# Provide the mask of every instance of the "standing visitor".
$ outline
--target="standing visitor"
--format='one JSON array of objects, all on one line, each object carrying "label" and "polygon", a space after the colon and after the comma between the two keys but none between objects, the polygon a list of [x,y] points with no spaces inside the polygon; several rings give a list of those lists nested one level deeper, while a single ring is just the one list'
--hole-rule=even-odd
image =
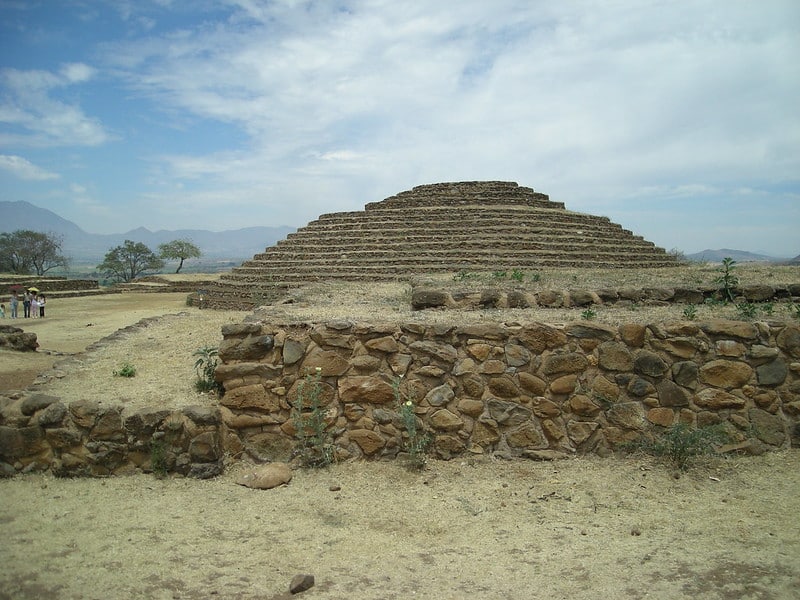
[{"label": "standing visitor", "polygon": [[23,300],[24,318],[30,318],[31,298],[31,292],[26,291],[23,296]]},{"label": "standing visitor", "polygon": [[29,314],[31,318],[38,318],[39,309],[38,296],[34,294],[31,294],[29,309]]},{"label": "standing visitor", "polygon": [[44,294],[39,295],[39,317],[44,319],[45,315],[45,309],[46,299]]},{"label": "standing visitor", "polygon": [[12,294],[10,301],[10,308],[11,316],[12,320],[17,318],[18,304],[19,301],[16,290]]},{"label": "standing visitor", "polygon": [[5,318],[5,306],[4,304],[0,304],[0,318],[6,319]]}]

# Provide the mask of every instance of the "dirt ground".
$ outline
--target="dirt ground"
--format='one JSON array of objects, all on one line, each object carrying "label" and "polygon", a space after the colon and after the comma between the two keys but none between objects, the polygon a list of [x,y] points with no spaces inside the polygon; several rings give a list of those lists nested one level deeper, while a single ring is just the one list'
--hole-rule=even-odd
[{"label": "dirt ground", "polygon": [[[759,456],[706,459],[683,475],[646,457],[572,459],[550,463],[480,459],[429,462],[424,472],[412,472],[395,463],[354,462],[322,470],[297,470],[290,485],[263,492],[235,485],[239,464],[215,480],[159,479],[147,475],[91,480],[62,480],[41,473],[0,480],[0,599],[10,598],[191,598],[289,599],[288,584],[296,573],[313,573],[317,585],[297,597],[324,599],[356,599],[703,598],[724,600],[797,598],[800,574],[800,451],[793,449]],[[193,350],[219,344],[221,324],[241,321],[246,313],[206,311],[186,307],[184,294],[125,294],[48,303],[49,317],[21,324],[38,335],[42,349],[33,356],[0,351],[0,394],[29,385],[69,400],[88,396],[134,409],[149,402],[176,406],[215,401],[193,390]],[[405,316],[405,288],[379,285],[343,300],[341,287],[298,293],[293,304],[266,310],[277,319],[372,315],[366,293],[389,314]],[[113,371],[127,361],[137,368],[133,379],[114,377]],[[440,312],[409,315],[423,321],[464,317]],[[492,314],[504,320],[536,320],[541,314]],[[571,312],[549,313],[549,321],[580,319]],[[597,321],[621,319],[625,316],[601,310]],[[138,327],[126,328],[143,319],[161,316]]]}]

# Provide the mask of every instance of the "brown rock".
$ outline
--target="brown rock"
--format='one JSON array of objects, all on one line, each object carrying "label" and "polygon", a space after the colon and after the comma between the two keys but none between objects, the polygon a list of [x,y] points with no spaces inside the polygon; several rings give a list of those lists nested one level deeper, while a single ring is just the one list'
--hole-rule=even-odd
[{"label": "brown rock", "polygon": [[534,398],[532,405],[532,409],[535,415],[541,418],[551,418],[561,415],[561,410],[559,405],[542,397]]},{"label": "brown rock", "polygon": [[441,290],[425,289],[414,289],[411,301],[412,310],[422,310],[430,308],[436,308],[448,306],[454,303],[449,293]]},{"label": "brown rock", "polygon": [[573,392],[577,385],[577,375],[566,375],[556,379],[551,382],[550,389],[551,393],[556,394],[569,394]]},{"label": "brown rock", "polygon": [[611,327],[599,323],[577,322],[568,324],[565,328],[565,331],[568,336],[583,339],[592,339],[604,341],[615,339],[615,330]]},{"label": "brown rock", "polygon": [[383,404],[394,402],[394,392],[392,387],[384,381],[376,377],[366,376],[355,376],[339,379],[339,397],[341,402],[346,403],[360,403]]},{"label": "brown rock", "polygon": [[482,343],[468,343],[466,347],[466,352],[475,359],[482,362],[488,358],[493,348],[490,344]]},{"label": "brown rock", "polygon": [[512,378],[505,375],[498,377],[491,377],[488,382],[488,387],[491,393],[502,398],[511,398],[519,396],[520,392]]},{"label": "brown rock", "polygon": [[565,305],[565,297],[563,292],[552,290],[546,290],[538,293],[536,297],[537,303],[542,306],[553,308],[561,307]]},{"label": "brown rock", "polygon": [[624,324],[619,327],[619,333],[621,338],[628,346],[638,348],[642,347],[644,343],[646,328],[644,325],[634,324]]},{"label": "brown rock", "polygon": [[192,439],[189,446],[189,453],[193,462],[209,463],[217,461],[221,455],[220,447],[217,432],[209,431],[200,434]]},{"label": "brown rock", "polygon": [[368,456],[374,454],[386,445],[385,439],[380,435],[374,431],[367,429],[354,429],[349,432],[349,436],[361,449],[364,454]]},{"label": "brown rock", "polygon": [[415,351],[427,355],[451,365],[457,360],[458,354],[455,348],[450,344],[428,341],[419,341],[411,343],[410,348]]},{"label": "brown rock", "polygon": [[581,394],[577,394],[569,399],[569,409],[575,414],[583,416],[592,416],[600,412],[601,408],[596,404],[587,396]]},{"label": "brown rock", "polygon": [[498,431],[495,423],[489,423],[481,421],[477,421],[474,426],[471,438],[472,442],[486,448],[499,441],[501,436]]},{"label": "brown rock", "polygon": [[546,382],[540,378],[528,373],[521,372],[517,375],[520,386],[526,391],[536,396],[544,395],[547,388]]},{"label": "brown rock", "polygon": [[391,336],[384,336],[379,338],[368,340],[364,345],[371,350],[375,350],[386,353],[392,353],[400,351],[400,346],[395,338]]},{"label": "brown rock", "polygon": [[777,446],[783,445],[786,440],[785,426],[780,416],[771,414],[759,408],[751,408],[749,411],[750,422],[757,437],[766,444]]},{"label": "brown rock", "polygon": [[441,409],[434,412],[430,417],[430,425],[436,429],[447,431],[455,431],[462,428],[464,426],[464,422],[458,416],[446,409]]},{"label": "brown rock", "polygon": [[707,363],[700,367],[699,372],[700,381],[719,388],[727,389],[740,388],[748,382],[753,374],[753,370],[751,366],[743,361],[720,360],[716,360]]},{"label": "brown rock", "polygon": [[674,421],[674,411],[670,408],[653,408],[648,410],[646,416],[647,420],[654,424],[664,427],[668,427],[672,425]]},{"label": "brown rock", "polygon": [[505,372],[506,368],[505,363],[499,360],[487,360],[480,365],[478,369],[479,373],[490,374],[500,374]]},{"label": "brown rock", "polygon": [[482,401],[466,398],[458,401],[458,410],[465,415],[476,418],[484,411],[484,404]]},{"label": "brown rock", "polygon": [[369,355],[354,356],[350,361],[352,367],[360,372],[376,372],[380,366],[381,362],[379,358]]},{"label": "brown rock", "polygon": [[607,419],[612,423],[626,429],[630,429],[641,430],[644,425],[644,412],[640,403],[636,402],[623,402],[612,405],[607,412]]},{"label": "brown rock", "polygon": [[505,437],[509,446],[513,448],[540,449],[547,448],[549,445],[545,436],[541,429],[533,422],[529,422],[522,425],[515,430],[507,433]]},{"label": "brown rock", "polygon": [[283,344],[282,355],[283,363],[286,365],[291,365],[297,363],[302,358],[305,353],[306,348],[306,344],[298,340],[295,340],[291,338],[287,338]]},{"label": "brown rock", "polygon": [[323,377],[337,377],[343,375],[350,367],[349,361],[342,357],[334,350],[323,350],[312,343],[312,348],[308,353],[302,363],[301,373],[316,373],[317,369],[321,369],[320,374]]},{"label": "brown rock", "polygon": [[594,422],[569,421],[567,425],[567,431],[569,439],[577,446],[586,441],[600,425]]},{"label": "brown rock", "polygon": [[613,401],[619,397],[620,390],[618,385],[610,381],[605,376],[598,375],[592,380],[591,387],[593,393]]},{"label": "brown rock", "polygon": [[740,408],[744,407],[746,403],[745,399],[733,395],[720,389],[711,388],[707,388],[702,390],[695,395],[694,402],[699,406],[715,410],[726,408]]},{"label": "brown rock", "polygon": [[98,401],[94,400],[78,400],[70,404],[69,407],[73,422],[80,427],[87,428],[91,428],[95,422],[100,409],[100,405]]},{"label": "brown rock", "polygon": [[315,585],[315,580],[314,575],[308,574],[299,574],[294,576],[290,583],[289,590],[291,594],[297,594],[306,591]]},{"label": "brown rock", "polygon": [[472,358],[464,358],[456,363],[451,373],[456,376],[460,376],[469,373],[477,371],[477,365]]},{"label": "brown rock", "polygon": [[546,350],[562,346],[566,344],[567,338],[564,332],[551,326],[539,323],[533,323],[525,326],[518,334],[519,341],[534,354],[540,354]]},{"label": "brown rock", "polygon": [[661,377],[669,370],[669,366],[658,354],[645,350],[637,352],[634,362],[634,371],[639,374],[654,377]]},{"label": "brown rock", "polygon": [[473,373],[465,376],[461,379],[463,389],[466,395],[476,398],[482,397],[485,387],[484,380],[478,375]]},{"label": "brown rock", "polygon": [[454,397],[454,391],[449,385],[444,384],[433,389],[425,396],[424,400],[431,406],[439,407],[448,404]]},{"label": "brown rock", "polygon": [[657,384],[656,388],[658,395],[660,405],[665,407],[684,406],[689,405],[689,395],[680,386],[669,380],[662,380]]},{"label": "brown rock", "polygon": [[597,349],[598,355],[598,364],[601,368],[612,371],[628,371],[632,369],[633,365],[633,356],[627,346],[619,342],[610,341],[600,344]]},{"label": "brown rock", "polygon": [[554,354],[547,357],[544,361],[543,368],[543,372],[549,375],[563,373],[576,373],[584,371],[588,365],[588,360],[583,354],[577,353],[566,353],[562,354]]},{"label": "brown rock", "polygon": [[486,406],[492,419],[497,423],[505,427],[512,427],[530,420],[532,416],[532,410],[513,402],[507,402],[492,398],[486,402]]},{"label": "brown rock", "polygon": [[796,326],[787,326],[777,335],[776,340],[777,346],[793,358],[800,358],[800,327]]},{"label": "brown rock", "polygon": [[274,348],[274,337],[271,335],[258,335],[254,336],[249,336],[243,339],[237,338],[230,338],[223,340],[219,347],[219,356],[222,361],[226,363],[234,360],[241,361],[252,361],[260,359],[266,356]]},{"label": "brown rock", "polygon": [[253,409],[269,413],[280,411],[280,398],[272,393],[267,392],[262,384],[242,386],[229,391],[220,399],[220,404],[227,407],[238,410],[242,410]]},{"label": "brown rock", "polygon": [[754,324],[741,321],[717,320],[712,320],[699,325],[707,335],[716,336],[733,337],[746,340],[751,340],[756,339],[758,332]]},{"label": "brown rock", "polygon": [[270,489],[290,482],[293,475],[292,471],[288,464],[277,462],[256,467],[239,476],[234,483],[254,489]]},{"label": "brown rock", "polygon": [[515,344],[506,344],[504,349],[507,364],[512,367],[519,367],[528,364],[531,359],[531,354],[525,347]]}]

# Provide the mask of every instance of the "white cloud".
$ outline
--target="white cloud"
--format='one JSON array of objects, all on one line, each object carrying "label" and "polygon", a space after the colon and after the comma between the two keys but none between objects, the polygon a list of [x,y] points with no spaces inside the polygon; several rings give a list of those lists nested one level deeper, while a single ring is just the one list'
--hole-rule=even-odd
[{"label": "white cloud", "polygon": [[0,123],[4,123],[22,132],[0,134],[0,144],[43,147],[60,146],[92,146],[99,145],[109,140],[109,136],[97,120],[84,114],[81,108],[56,98],[58,89],[87,82],[94,76],[94,69],[82,63],[70,63],[63,66],[58,74],[42,70],[21,70],[8,68],[0,71],[0,89],[4,92],[0,104]]},{"label": "white cloud", "polygon": [[60,176],[35,165],[21,156],[0,154],[0,168],[9,172],[21,179],[31,181],[40,181],[58,179]]}]

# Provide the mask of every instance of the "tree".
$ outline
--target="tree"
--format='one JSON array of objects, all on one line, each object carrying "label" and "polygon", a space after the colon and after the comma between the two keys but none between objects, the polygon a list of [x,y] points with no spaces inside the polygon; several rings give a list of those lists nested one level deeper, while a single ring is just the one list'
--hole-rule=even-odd
[{"label": "tree", "polygon": [[119,281],[128,282],[150,270],[158,270],[164,266],[164,261],[160,259],[143,243],[137,243],[130,240],[125,240],[124,244],[111,249],[105,256],[103,262],[96,268],[107,277]]},{"label": "tree", "polygon": [[201,250],[188,239],[178,239],[159,245],[159,255],[161,259],[176,260],[181,260],[175,272],[176,274],[180,272],[185,260],[193,258],[199,258],[201,255]]},{"label": "tree", "polygon": [[12,272],[18,274],[28,274],[33,272],[40,277],[55,267],[67,267],[68,259],[61,254],[63,238],[57,234],[37,232],[30,230],[17,230],[11,233],[0,234],[0,271]]}]

